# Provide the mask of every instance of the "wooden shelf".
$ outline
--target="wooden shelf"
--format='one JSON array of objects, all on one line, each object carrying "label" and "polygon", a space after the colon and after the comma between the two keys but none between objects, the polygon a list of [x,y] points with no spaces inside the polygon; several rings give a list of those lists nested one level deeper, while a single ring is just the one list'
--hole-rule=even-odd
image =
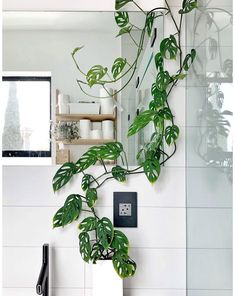
[{"label": "wooden shelf", "polygon": [[92,121],[96,121],[111,120],[115,121],[116,117],[115,114],[56,114],[56,121],[78,121],[82,119],[88,119]]},{"label": "wooden shelf", "polygon": [[116,140],[114,139],[77,139],[75,140],[70,140],[72,141],[66,140],[57,140],[57,142],[61,142],[65,145],[98,145],[110,142],[116,142]]}]

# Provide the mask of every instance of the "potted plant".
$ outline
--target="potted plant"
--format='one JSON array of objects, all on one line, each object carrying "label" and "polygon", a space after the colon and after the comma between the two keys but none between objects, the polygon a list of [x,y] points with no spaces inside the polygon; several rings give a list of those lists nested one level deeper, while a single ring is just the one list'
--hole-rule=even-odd
[{"label": "potted plant", "polygon": [[[76,47],[72,53],[72,57],[79,72],[84,76],[85,80],[77,79],[78,87],[87,94],[83,86],[91,87],[98,84],[105,88],[107,84],[116,82],[130,72],[135,72],[145,37],[151,35],[154,19],[163,15],[169,14],[175,27],[175,31],[168,37],[161,40],[159,52],[155,54],[155,62],[157,74],[151,88],[152,99],[147,110],[140,113],[134,120],[128,131],[128,137],[136,134],[152,121],[155,130],[150,139],[137,155],[141,161],[138,167],[130,169],[127,160],[126,154],[120,142],[110,143],[89,148],[76,162],[68,162],[62,165],[56,173],[53,179],[53,190],[57,191],[64,186],[77,174],[82,174],[81,187],[84,193],[75,193],[68,196],[64,204],[56,213],[53,219],[53,227],[62,227],[80,219],[81,212],[85,211],[91,215],[79,222],[79,246],[81,255],[84,261],[96,264],[98,270],[100,266],[112,264],[118,275],[123,279],[134,275],[136,270],[136,263],[129,257],[129,241],[124,233],[114,228],[112,222],[106,217],[98,217],[95,207],[98,196],[98,189],[111,179],[123,182],[127,180],[128,176],[135,174],[145,174],[151,183],[156,182],[160,174],[161,166],[171,158],[176,151],[176,141],[179,135],[179,127],[175,125],[173,116],[168,99],[169,95],[180,80],[184,79],[196,56],[196,52],[193,48],[184,58],[182,53],[181,42],[182,19],[184,15],[197,7],[197,0],[184,0],[179,11],[180,17],[179,25],[175,20],[168,2],[165,1],[167,7],[157,7],[148,12],[143,11],[133,0],[116,0],[116,7],[115,19],[120,30],[118,36],[125,34],[131,34],[134,25],[130,23],[128,13],[119,10],[130,2],[136,5],[144,14],[146,18],[144,26],[141,30],[141,36],[137,48],[136,58],[133,64],[128,63],[126,59],[118,57],[115,61],[109,74],[107,68],[100,65],[93,66],[88,72],[81,70],[75,57],[82,47]],[[169,73],[165,68],[164,59],[179,61],[179,70],[175,73]],[[103,166],[104,171],[100,175],[90,174],[89,169],[98,162]],[[105,162],[112,160],[123,165],[117,164],[110,168],[106,167]],[[171,154],[167,154],[164,150],[165,144],[173,147]],[[102,295],[114,295],[115,286],[111,291],[106,294],[103,286]],[[123,89],[121,88],[112,94],[114,96]],[[110,273],[109,267],[104,268]],[[100,265],[99,260],[104,261]],[[101,278],[106,279],[103,274]]]}]

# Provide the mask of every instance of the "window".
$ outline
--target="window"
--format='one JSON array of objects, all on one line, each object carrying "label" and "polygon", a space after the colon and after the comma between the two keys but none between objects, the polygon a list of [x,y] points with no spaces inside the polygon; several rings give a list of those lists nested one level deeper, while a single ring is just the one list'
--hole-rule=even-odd
[{"label": "window", "polygon": [[51,157],[50,121],[51,117],[51,78],[49,75],[45,76],[38,76],[3,76],[3,118],[4,121],[2,135],[2,157]]}]

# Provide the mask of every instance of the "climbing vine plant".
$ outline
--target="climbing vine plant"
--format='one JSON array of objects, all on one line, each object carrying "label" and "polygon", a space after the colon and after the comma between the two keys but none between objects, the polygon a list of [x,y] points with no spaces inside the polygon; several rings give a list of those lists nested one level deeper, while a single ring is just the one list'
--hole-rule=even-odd
[{"label": "climbing vine plant", "polygon": [[[197,7],[197,0],[183,0],[178,24],[167,1],[165,7],[157,7],[146,13],[134,0],[115,0],[115,21],[120,30],[116,38],[127,33],[137,46],[136,57],[133,63],[129,64],[125,58],[120,57],[116,58],[110,71],[107,67],[100,65],[95,65],[85,73],[80,67],[75,57],[83,47],[76,47],[72,53],[72,57],[78,70],[84,79],[77,79],[78,85],[83,92],[87,93],[84,87],[90,88],[98,84],[106,90],[107,85],[118,81],[129,74],[126,84],[116,91],[113,95],[119,93],[130,81],[133,77],[142,51],[145,38],[151,37],[154,20],[159,17],[169,14],[175,28],[171,35],[160,42],[160,50],[155,55],[155,62],[157,73],[151,89],[152,99],[147,110],[143,111],[135,118],[128,131],[128,137],[137,133],[150,123],[154,124],[154,132],[149,141],[139,152],[137,156],[141,165],[133,169],[129,168],[126,154],[120,142],[115,142],[89,148],[76,162],[68,162],[62,165],[56,173],[53,179],[53,191],[58,191],[70,181],[74,175],[82,174],[81,188],[85,194],[72,194],[68,196],[64,204],[54,215],[53,222],[53,227],[63,227],[79,219],[81,212],[85,211],[91,214],[80,222],[78,227],[80,231],[79,238],[79,246],[81,255],[84,261],[94,263],[98,260],[112,259],[114,268],[120,277],[124,278],[135,275],[136,264],[129,256],[129,241],[124,233],[114,228],[112,222],[106,217],[99,218],[94,207],[98,197],[98,189],[110,179],[114,179],[120,182],[125,182],[130,175],[144,173],[151,183],[156,182],[159,177],[162,165],[170,159],[176,151],[176,142],[180,132],[179,128],[174,122],[174,117],[168,101],[169,96],[179,80],[184,79],[196,56],[196,52],[193,48],[184,58],[181,46],[181,37],[183,16]],[[140,28],[130,22],[128,12],[120,10],[128,3],[133,3],[145,16],[144,27]],[[105,170],[98,177],[86,171],[99,161]],[[178,71],[172,74],[165,69],[164,60],[171,60],[179,65]],[[138,43],[132,37],[133,28],[141,30],[140,39]],[[114,165],[110,171],[105,164],[106,160],[118,161],[123,165]],[[168,146],[173,146],[173,151],[169,156],[163,149],[165,141]]]}]

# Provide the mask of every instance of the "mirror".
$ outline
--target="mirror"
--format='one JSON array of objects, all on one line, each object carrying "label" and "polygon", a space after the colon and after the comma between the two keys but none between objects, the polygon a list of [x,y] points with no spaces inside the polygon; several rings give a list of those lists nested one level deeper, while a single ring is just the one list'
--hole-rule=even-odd
[{"label": "mirror", "polygon": [[[111,70],[115,59],[121,57],[127,61],[127,65],[132,65],[136,58],[138,44],[141,37],[139,28],[143,27],[144,17],[140,12],[129,12],[130,21],[133,25],[132,34],[126,33],[116,37],[120,33],[120,29],[116,24],[113,12],[3,12],[3,46],[4,96],[5,132],[8,125],[8,135],[14,143],[14,136],[19,138],[17,146],[7,145],[7,141],[3,138],[4,156],[50,156],[50,151],[54,163],[62,163],[69,159],[75,161],[91,146],[102,143],[108,140],[117,140],[123,144],[130,165],[137,165],[136,155],[138,151],[150,137],[153,127],[149,126],[138,135],[127,138],[128,128],[137,114],[148,106],[151,94],[151,85],[155,74],[154,59],[154,53],[163,35],[163,17],[155,18],[153,37],[144,40],[136,70],[129,73],[110,85],[110,92],[116,92],[115,101],[110,101],[99,97],[106,96],[101,85],[95,85],[91,87],[83,86],[77,82],[82,78],[79,69],[87,73],[93,65],[101,65]],[[47,94],[47,107],[41,108],[45,102],[39,82],[44,78],[51,83],[51,93]],[[71,54],[76,47],[84,47],[76,52],[73,59]],[[28,94],[22,92],[22,84],[27,85]],[[15,92],[15,100],[9,100],[13,88]],[[41,139],[46,137],[47,145],[41,145]],[[39,133],[43,125],[46,130],[43,136]],[[14,126],[12,118],[18,117],[18,121]],[[51,150],[47,147],[51,141]],[[51,119],[48,113],[50,106]],[[32,117],[35,122],[32,128]],[[33,88],[33,82],[37,85]],[[26,84],[27,79],[30,83]]]}]

